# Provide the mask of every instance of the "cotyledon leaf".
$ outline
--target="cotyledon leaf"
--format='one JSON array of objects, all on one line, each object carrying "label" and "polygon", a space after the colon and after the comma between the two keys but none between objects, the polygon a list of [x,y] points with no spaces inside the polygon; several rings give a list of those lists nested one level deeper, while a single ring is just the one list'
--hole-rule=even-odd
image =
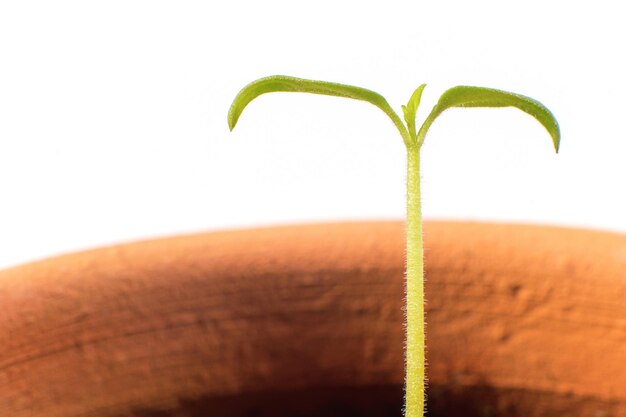
[{"label": "cotyledon leaf", "polygon": [[536,100],[525,96],[509,92],[493,89],[479,87],[463,86],[456,86],[444,92],[418,132],[418,143],[423,142],[424,137],[431,124],[441,113],[447,109],[455,107],[515,107],[534,117],[540,123],[541,123],[551,136],[555,150],[558,152],[560,141],[560,131],[558,123],[552,113],[542,104]]},{"label": "cotyledon leaf", "polygon": [[409,140],[408,132],[398,116],[380,94],[363,88],[336,83],[311,80],[279,75],[275,75],[256,80],[244,87],[235,98],[228,113],[228,125],[232,132],[242,112],[250,102],[262,94],[274,92],[300,92],[349,98],[369,102],[383,111],[392,121],[402,136],[406,144]]}]

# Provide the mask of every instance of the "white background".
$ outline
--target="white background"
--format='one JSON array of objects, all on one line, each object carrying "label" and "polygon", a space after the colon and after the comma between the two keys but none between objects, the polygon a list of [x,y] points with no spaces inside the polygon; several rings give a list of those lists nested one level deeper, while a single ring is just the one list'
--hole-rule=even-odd
[{"label": "white background", "polygon": [[0,267],[85,248],[173,234],[262,225],[358,219],[401,219],[404,215],[404,148],[394,126],[379,110],[367,104],[344,99],[292,94],[265,95],[248,106],[233,134],[227,130],[226,110],[240,87],[257,78],[275,73],[347,83],[369,88],[383,94],[398,112],[418,84],[427,83],[418,118],[423,118],[445,89],[463,83],[516,91],[544,102],[558,118],[562,128],[562,151],[555,156],[548,134],[530,117],[516,110],[451,110],[435,122],[423,149],[423,209],[425,217],[552,224],[626,232],[626,168],[624,26],[620,3],[529,0],[522,2],[486,1],[277,1],[123,1],[100,2],[70,1],[4,1],[0,3]]}]

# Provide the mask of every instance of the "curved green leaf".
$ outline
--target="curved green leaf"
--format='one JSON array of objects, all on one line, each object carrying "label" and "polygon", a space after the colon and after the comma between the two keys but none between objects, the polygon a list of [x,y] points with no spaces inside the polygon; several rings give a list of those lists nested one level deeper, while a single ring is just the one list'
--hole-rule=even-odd
[{"label": "curved green leaf", "polygon": [[540,123],[541,123],[551,136],[555,150],[558,152],[560,141],[560,131],[558,123],[552,113],[543,104],[531,98],[521,95],[504,91],[479,87],[463,86],[458,86],[450,89],[443,93],[438,102],[434,107],[422,126],[418,134],[418,142],[422,143],[427,131],[436,118],[444,111],[450,108],[457,107],[515,107],[534,117]]},{"label": "curved green leaf", "polygon": [[406,106],[402,106],[403,111],[405,120],[407,124],[410,136],[414,140],[416,140],[416,128],[415,124],[416,114],[418,108],[421,100],[422,93],[426,85],[427,84],[422,84],[415,90],[408,102]]},{"label": "curved green leaf", "polygon": [[287,76],[276,75],[259,79],[249,84],[242,89],[235,98],[228,113],[228,125],[232,132],[242,112],[250,102],[262,94],[274,92],[300,92],[342,97],[365,101],[374,105],[387,114],[401,134],[406,144],[408,140],[408,133],[401,120],[381,95],[370,90],[358,87],[328,82],[303,79]]}]

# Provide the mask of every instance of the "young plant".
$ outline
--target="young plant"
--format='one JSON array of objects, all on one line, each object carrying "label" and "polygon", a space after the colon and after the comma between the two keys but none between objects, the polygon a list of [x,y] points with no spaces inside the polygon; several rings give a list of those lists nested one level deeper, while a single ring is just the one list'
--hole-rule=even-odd
[{"label": "young plant", "polygon": [[547,108],[537,101],[528,97],[508,92],[480,87],[458,86],[444,92],[419,129],[416,129],[416,114],[425,84],[420,85],[411,96],[406,106],[402,106],[404,123],[380,94],[358,87],[334,83],[302,79],[286,76],[271,76],[254,81],[243,88],[235,98],[228,113],[228,124],[232,132],[244,108],[257,97],[263,94],[273,92],[301,92],[349,98],[369,102],[383,111],[391,120],[401,135],[407,151],[407,208],[406,231],[406,341],[405,406],[404,411],[406,417],[420,417],[424,415],[425,395],[425,384],[423,247],[420,190],[420,150],[428,130],[437,117],[447,109],[455,107],[516,107],[532,116],[543,125],[550,135],[555,149],[558,153],[560,138],[559,126],[555,118]]}]

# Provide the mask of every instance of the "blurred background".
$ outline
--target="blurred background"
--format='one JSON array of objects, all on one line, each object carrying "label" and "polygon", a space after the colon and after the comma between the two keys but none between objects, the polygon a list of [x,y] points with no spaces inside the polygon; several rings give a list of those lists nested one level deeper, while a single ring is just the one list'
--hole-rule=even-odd
[{"label": "blurred background", "polygon": [[460,2],[321,0],[302,2],[270,0],[213,2],[115,1],[0,2],[0,268],[49,256],[116,243],[184,233],[268,225],[370,219],[402,219],[404,215],[405,154],[401,139],[387,117],[371,105],[344,99],[294,94],[265,95],[248,106],[233,134],[229,132],[225,117],[233,97],[246,83],[266,75],[283,74],[357,85],[380,92],[398,112],[418,85],[427,82],[418,119],[422,120],[444,90],[458,84],[499,88],[535,97],[551,109],[562,125],[561,153],[555,154],[548,134],[531,117],[512,109],[450,110],[433,125],[422,152],[423,208],[425,218],[549,224],[626,232],[626,132],[624,121],[625,74],[623,13],[618,2],[600,1],[594,3],[530,0],[520,3],[481,0]]}]

